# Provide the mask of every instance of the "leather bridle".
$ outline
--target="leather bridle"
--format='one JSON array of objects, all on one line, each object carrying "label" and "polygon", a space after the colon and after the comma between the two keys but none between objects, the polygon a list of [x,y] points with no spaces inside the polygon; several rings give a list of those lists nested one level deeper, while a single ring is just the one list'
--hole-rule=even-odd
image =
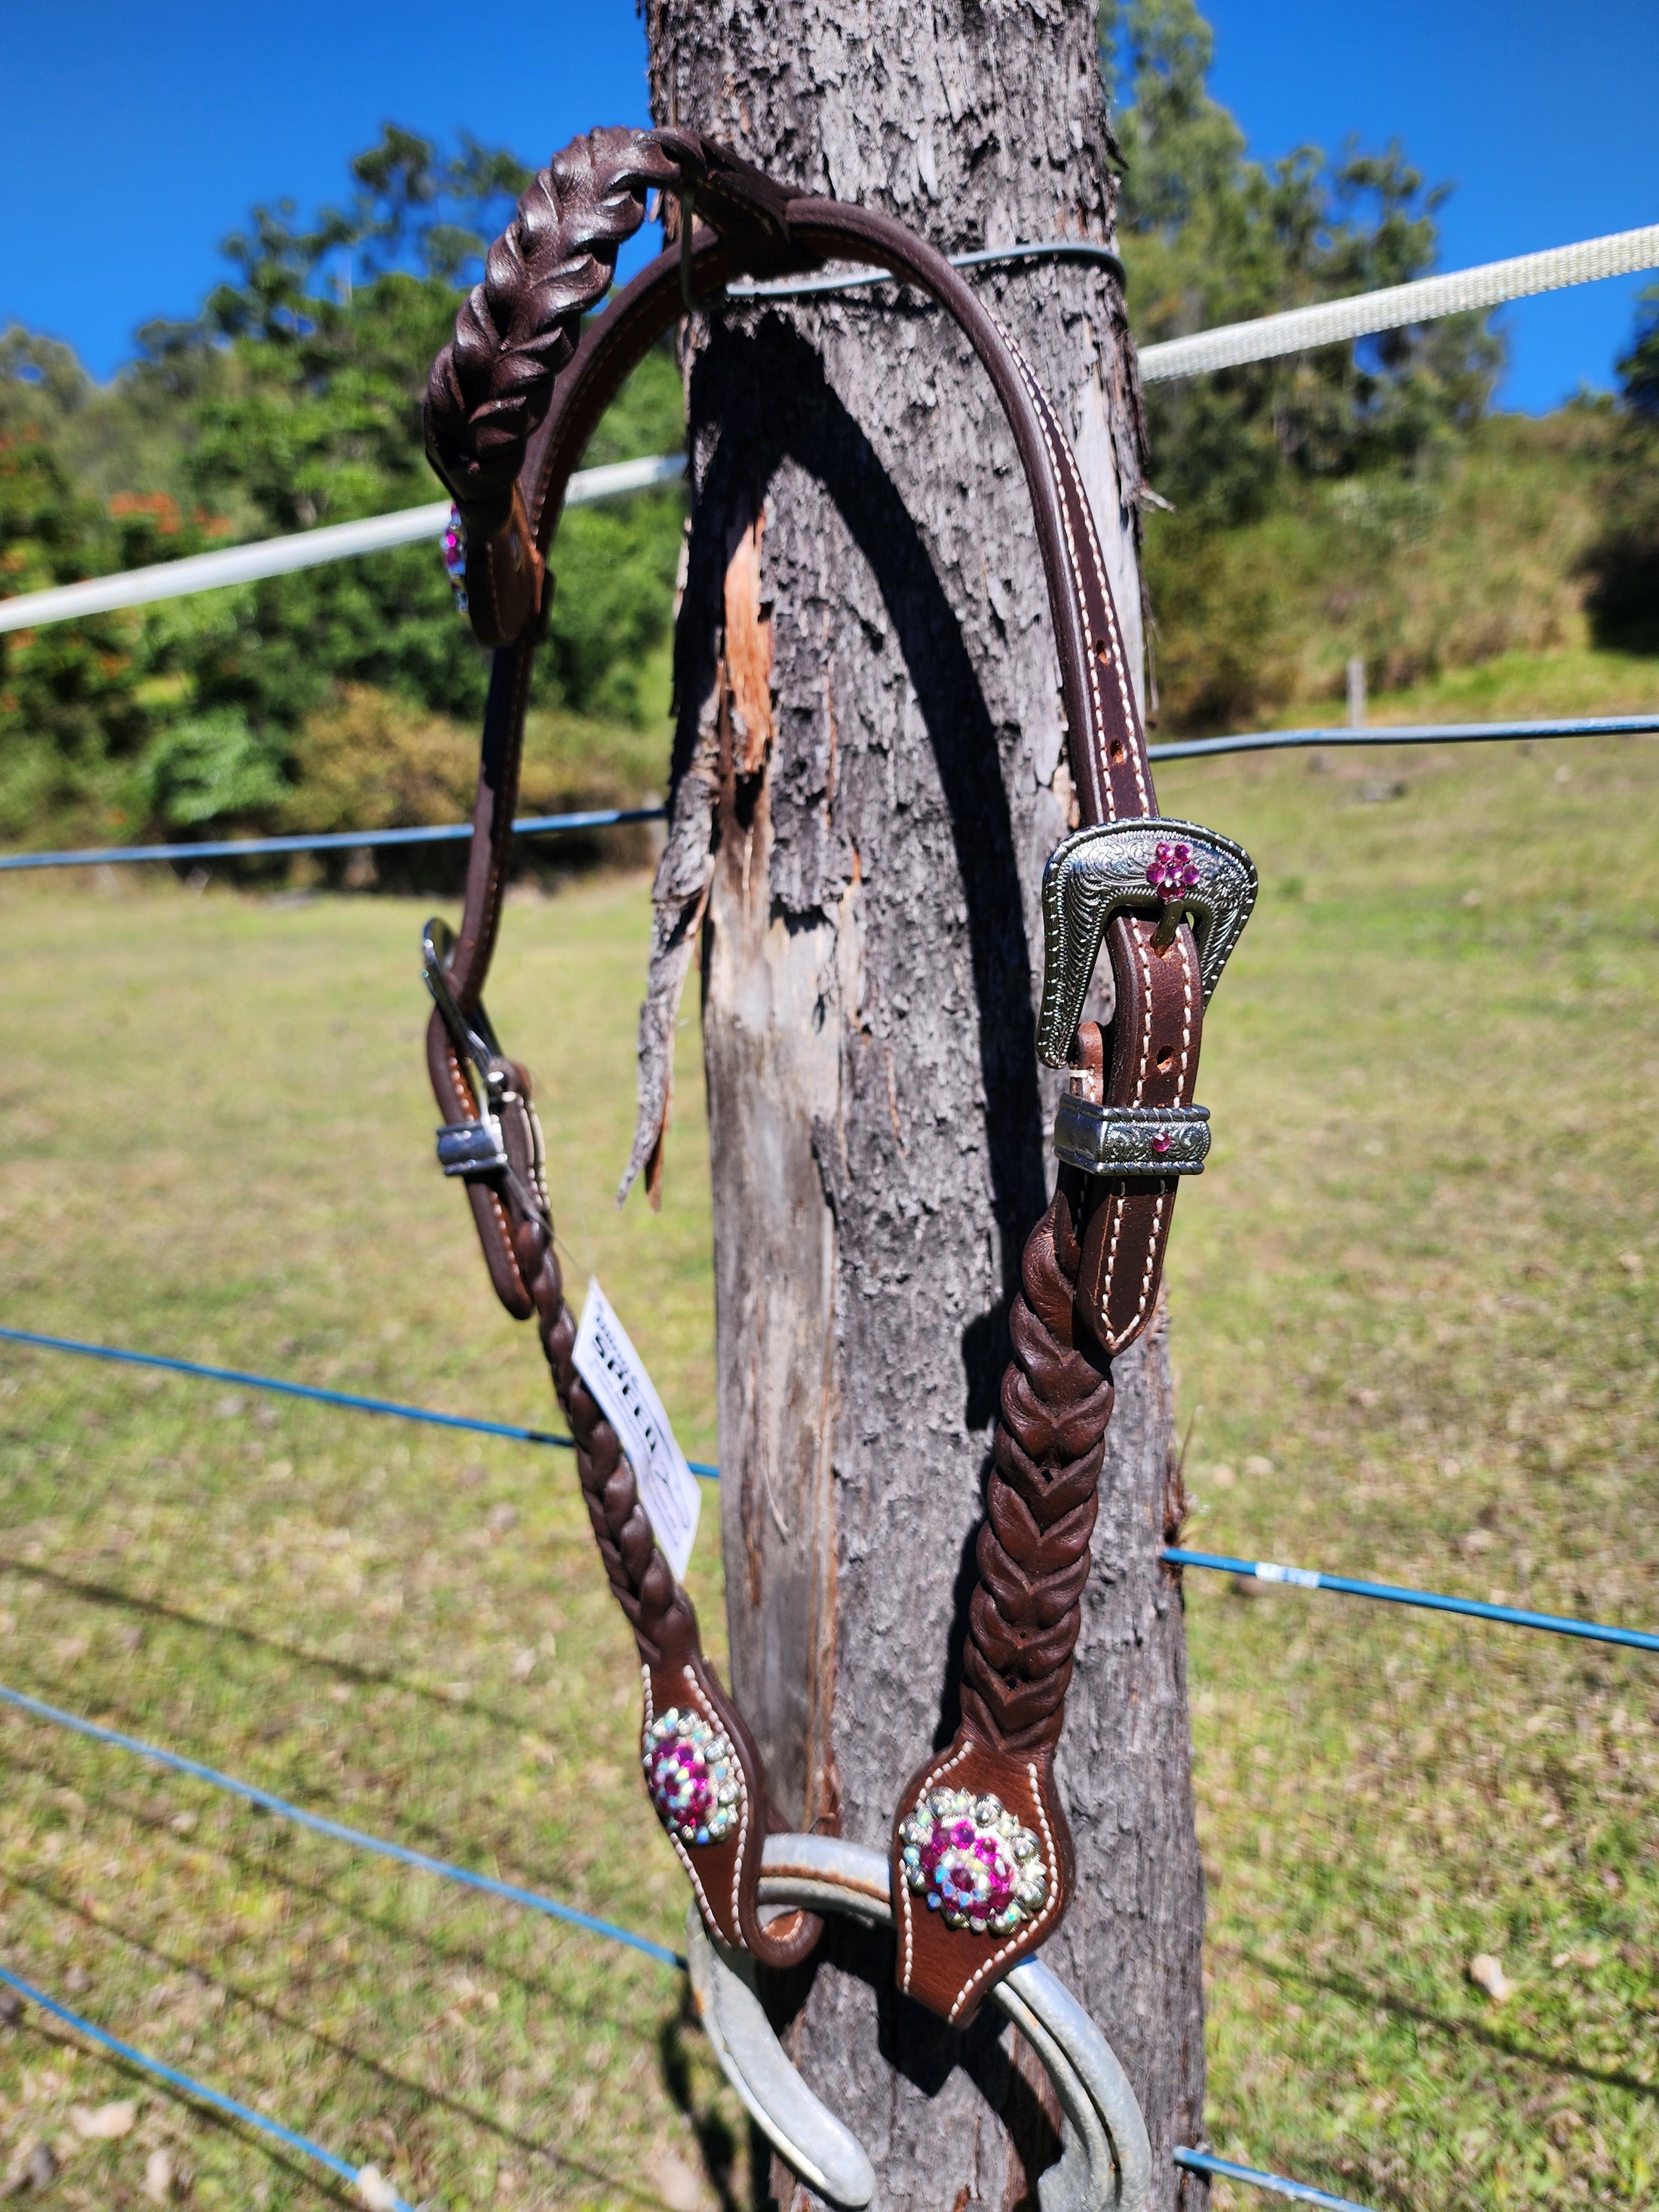
[{"label": "leather bridle", "polygon": [[[801,1908],[763,1920],[757,1890],[765,1837],[781,1832],[754,1738],[702,1651],[696,1612],[657,1546],[617,1437],[581,1378],[554,1243],[528,1077],[497,1046],[480,1001],[499,924],[532,661],[550,589],[544,566],[573,467],[625,374],[695,301],[714,298],[727,278],[807,270],[834,254],[886,266],[933,297],[973,343],[1010,425],[1032,503],[1051,610],[1080,829],[1060,848],[1044,880],[1045,971],[1040,1049],[1072,1075],[1056,1127],[1058,1187],[1025,1248],[963,1653],[961,1726],[898,1791],[890,1848],[899,1985],[957,2024],[1060,1922],[1073,1879],[1072,1844],[1054,1778],[1113,1395],[1109,1362],[1152,1319],[1178,1176],[1202,1167],[1208,1119],[1193,1102],[1205,1003],[1254,899],[1255,873],[1239,848],[1191,825],[1159,821],[1130,670],[1086,494],[1068,441],[1016,343],[939,253],[884,214],[791,191],[714,143],[681,131],[602,131],[574,142],[534,180],[431,372],[426,416],[428,453],[461,510],[470,616],[480,641],[495,648],[459,938],[431,925],[426,956],[436,1005],[427,1038],[445,1170],[465,1180],[495,1290],[515,1318],[535,1318],[576,1447],[578,1474],[610,1582],[634,1629],[643,1674],[646,1769],[665,1741],[726,1784],[723,1811],[698,1832],[653,1796],[713,1934],[774,1966],[804,1958],[821,1923]],[[611,284],[617,247],[642,224],[652,190],[679,199],[681,236],[584,330]],[[1103,939],[1111,963],[1115,1010],[1108,1030],[1079,1019]]]}]

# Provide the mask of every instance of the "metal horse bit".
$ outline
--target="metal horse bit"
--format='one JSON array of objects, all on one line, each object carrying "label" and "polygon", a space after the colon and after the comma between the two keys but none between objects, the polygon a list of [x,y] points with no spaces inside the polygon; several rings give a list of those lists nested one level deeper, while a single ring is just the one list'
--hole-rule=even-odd
[{"label": "metal horse bit", "polygon": [[[1152,2155],[1145,2119],[1121,2065],[1097,2026],[1054,1973],[1036,1957],[1027,1957],[994,1985],[988,1997],[1021,2031],[1053,2082],[1066,2123],[1063,2156],[1036,2179],[1040,2212],[1141,2212],[1151,2193]],[[876,2191],[875,2171],[860,2142],[807,2087],[778,2040],[755,1989],[753,1960],[712,1940],[694,1904],[686,1919],[689,1966],[696,2008],[726,2077],[757,2125],[807,2185],[847,2212],[861,2212]],[[766,1838],[759,1888],[762,1904],[844,1913],[872,1925],[892,1926],[889,1860],[880,1850],[818,1835],[776,1834]]]}]

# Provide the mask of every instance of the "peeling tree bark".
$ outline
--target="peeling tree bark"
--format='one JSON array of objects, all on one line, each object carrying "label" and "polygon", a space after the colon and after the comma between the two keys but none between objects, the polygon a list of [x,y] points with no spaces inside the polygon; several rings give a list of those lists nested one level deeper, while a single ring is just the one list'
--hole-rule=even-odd
[{"label": "peeling tree bark", "polygon": [[[694,316],[685,338],[696,496],[676,654],[678,709],[672,824],[657,885],[653,994],[641,1026],[647,1089],[698,935],[714,1162],[723,1522],[734,1683],[788,1819],[884,1844],[895,1790],[956,1718],[955,1663],[1022,1242],[1047,1200],[1051,1091],[1033,1046],[1040,870],[1069,820],[1056,673],[1037,550],[1012,443],[969,349],[939,313],[890,285],[866,296]],[[1115,196],[1090,5],[822,0],[648,0],[654,112],[722,138],[801,186],[889,208],[945,251],[1060,234],[1109,239]],[[1156,1559],[1166,1521],[1171,1410],[1163,1322],[1123,1358],[1060,1770],[1079,1849],[1077,1901],[1044,1954],[1106,2029],[1144,2101],[1164,2207],[1201,2200],[1168,2163],[1171,2145],[1202,2134],[1201,1879],[1192,1819],[1180,1595]],[[887,1948],[841,1924],[784,2004],[806,2076],[860,2131],[882,2176],[879,2205],[1034,2204],[1034,2174],[1055,2154],[1054,2122],[1028,2057],[990,2015],[961,2038],[894,1996]],[[1100,270],[1048,263],[978,276],[1042,376],[1076,443],[1137,663],[1140,609],[1135,515],[1144,430],[1118,293]]]}]

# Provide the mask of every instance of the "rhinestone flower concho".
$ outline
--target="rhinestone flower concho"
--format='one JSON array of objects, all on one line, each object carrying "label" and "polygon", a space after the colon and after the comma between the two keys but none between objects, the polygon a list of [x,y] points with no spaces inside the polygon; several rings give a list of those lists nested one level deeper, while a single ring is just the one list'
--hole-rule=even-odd
[{"label": "rhinestone flower concho", "polygon": [[721,1842],[738,1823],[744,1788],[738,1759],[728,1738],[691,1710],[669,1707],[649,1725],[643,1737],[641,1758],[648,1791],[658,1815],[671,1834],[689,1845]]},{"label": "rhinestone flower concho", "polygon": [[1007,1935],[1040,1912],[1048,1899],[1049,1875],[1034,1833],[1019,1824],[997,1797],[940,1787],[930,1791],[901,1824],[902,1863],[908,1888],[941,1914],[947,1926],[981,1934]]}]

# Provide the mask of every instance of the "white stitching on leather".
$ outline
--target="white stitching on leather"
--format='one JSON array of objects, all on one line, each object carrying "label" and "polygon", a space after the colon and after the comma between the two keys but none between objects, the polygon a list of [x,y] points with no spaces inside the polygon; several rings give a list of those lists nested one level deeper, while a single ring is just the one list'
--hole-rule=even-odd
[{"label": "white stitching on leather", "polygon": [[[1067,556],[1077,595],[1080,618],[1086,614],[1086,591],[1074,540],[1069,507],[1066,499],[1047,401],[1027,362],[1004,325],[994,317],[1033,405],[1048,454]],[[1116,819],[1115,797],[1112,791],[1103,702],[1100,697],[1097,658],[1090,649],[1085,625],[1084,652],[1093,707],[1092,750],[1101,763],[1109,821]]]},{"label": "white stitching on leather", "polygon": [[[1110,1212],[1106,1264],[1098,1301],[1099,1316],[1103,1324],[1109,1311],[1112,1284],[1127,1200],[1124,1194],[1119,1193],[1109,1200]],[[1115,1349],[1115,1346],[1109,1342],[1108,1350]]]},{"label": "white stitching on leather", "polygon": [[1036,1767],[1034,1762],[1027,1769],[1038,1818],[1042,1829],[1051,1879],[1049,1896],[1042,1911],[1022,1932],[982,1964],[961,1990],[947,2018],[952,2025],[977,1984],[1013,1952],[1029,1946],[1036,1931],[1058,1904],[1060,1896],[1059,1873],[1051,1831],[1038,1782]]},{"label": "white stitching on leather", "polygon": [[1143,1036],[1133,1095],[1131,1103],[1138,1105],[1143,1103],[1153,1027],[1153,979],[1149,951],[1146,941],[1131,923],[1129,931],[1142,976]]},{"label": "white stitching on leather", "polygon": [[[1080,507],[1085,537],[1092,557],[1110,635],[1114,669],[1127,724],[1132,732],[1135,726],[1135,716],[1127,683],[1123,648],[1116,623],[1115,607],[1095,527],[1092,512],[1070,441],[1060,434],[1060,442]],[[1141,804],[1146,813],[1153,811],[1146,783],[1139,746],[1131,743],[1127,747]]]},{"label": "white stitching on leather", "polygon": [[[719,1932],[719,1921],[695,1865],[681,1838],[666,1826],[664,1830],[691,1884],[705,1922]],[[641,1666],[644,1698],[644,1732],[648,1730],[655,1718],[649,1667]],[[746,1783],[744,1790],[744,1811],[740,1826],[737,1868],[739,1879],[743,1860],[743,1844],[747,1826],[748,1803]],[[734,1932],[741,1942],[741,1929],[738,1910],[738,1881],[734,1879],[732,1923]],[[701,1703],[704,1702],[689,1670],[682,1670]],[[719,1728],[719,1718],[704,1705],[705,1715]]]},{"label": "white stitching on leather", "polygon": [[[1115,798],[1110,773],[1109,746],[1106,735],[1103,702],[1100,694],[1097,657],[1090,648],[1087,629],[1085,585],[1074,540],[1069,505],[1064,495],[1064,487],[1057,482],[1058,504],[1062,521],[1066,547],[1078,593],[1084,650],[1093,710],[1093,750],[1101,765],[1108,820],[1116,820]],[[1058,479],[1058,463],[1046,410],[1041,404],[1041,392],[1033,381],[1030,388],[1050,461]]]},{"label": "white stitching on leather", "polygon": [[[911,1897],[908,1883],[900,1869],[897,1878],[903,1925],[903,1963],[901,1986],[908,1995],[910,1988],[914,1948]],[[937,1765],[923,1780],[916,1794],[915,1803],[919,1804],[941,1778],[969,1754],[971,1746],[964,1742],[960,1749]]]},{"label": "white stitching on leather", "polygon": [[[1149,951],[1142,937],[1130,924],[1130,938],[1141,976],[1143,1032],[1139,1061],[1131,1103],[1138,1104],[1143,1100],[1152,1030],[1153,982]],[[1109,1313],[1117,1255],[1126,1211],[1126,1199],[1121,1194],[1111,1200],[1106,1262],[1098,1302],[1098,1313],[1103,1323]],[[1110,1339],[1107,1349],[1116,1350],[1119,1339]]]},{"label": "white stitching on leather", "polygon": [[1147,1242],[1146,1258],[1136,1311],[1130,1322],[1109,1344],[1109,1350],[1115,1351],[1137,1334],[1150,1300],[1157,1265],[1163,1219],[1169,1194],[1160,1193],[1156,1200],[1152,1231]]},{"label": "white stitching on leather", "polygon": [[[526,1300],[531,1293],[514,1250],[510,1222],[497,1193],[491,1185],[483,1185],[489,1198],[507,1261]],[[448,1061],[456,1095],[470,1100],[472,1094],[452,1040],[447,1048]]]},{"label": "white stitching on leather", "polygon": [[[740,1932],[740,1893],[749,1826],[750,1806],[747,1778],[733,1744],[733,1757],[738,1765],[742,1796],[739,1829],[733,1875],[732,1898],[732,1918],[733,1928]],[[721,1717],[702,1691],[690,1668],[682,1668],[683,1676],[704,1717],[719,1734],[726,1734]]]},{"label": "white stitching on leather", "polygon": [[[1114,603],[1094,523],[1091,508],[1071,443],[1060,429],[1049,401],[1010,334],[999,324],[1042,421],[1051,463],[1059,471],[1055,444],[1064,457],[1066,471],[1073,486],[1109,635],[1113,665],[1127,726],[1133,733],[1138,725],[1127,686],[1122,644],[1117,628]],[[1127,745],[1143,811],[1153,811],[1139,744]],[[1072,521],[1061,484],[1061,504],[1068,553],[1081,592],[1082,580],[1073,535]],[[1095,695],[1098,738],[1104,742],[1104,720],[1097,684]],[[1095,684],[1096,655],[1088,652],[1091,684]],[[1109,786],[1110,765],[1109,746],[1103,758]]]},{"label": "white stitching on leather", "polygon": [[[1121,1331],[1108,1335],[1106,1349],[1114,1353],[1138,1333],[1151,1299],[1156,1275],[1161,1230],[1170,1194],[1158,1195],[1135,1315]],[[1141,1052],[1133,1103],[1140,1103],[1143,1099],[1152,1030],[1152,982],[1148,949],[1139,934],[1132,929],[1135,953],[1143,977],[1144,1028]],[[1194,1006],[1194,970],[1188,933],[1183,930],[1176,939],[1182,963],[1183,998],[1183,1026],[1180,1075],[1184,1083],[1190,1056]],[[1103,1323],[1107,1323],[1117,1254],[1127,1205],[1125,1196],[1112,1199],[1106,1263],[1097,1309]]]}]

